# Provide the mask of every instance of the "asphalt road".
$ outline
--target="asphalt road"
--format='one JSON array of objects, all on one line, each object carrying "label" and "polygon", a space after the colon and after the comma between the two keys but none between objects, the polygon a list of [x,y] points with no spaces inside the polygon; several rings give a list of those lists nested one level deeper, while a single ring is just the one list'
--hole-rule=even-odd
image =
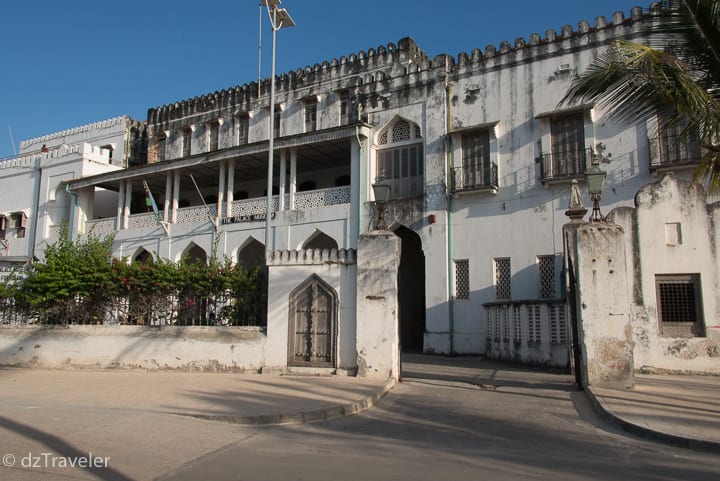
[{"label": "asphalt road", "polygon": [[[0,452],[14,455],[13,465],[0,467],[2,481],[49,480],[187,480],[191,481],[336,480],[552,480],[720,480],[720,460],[717,455],[681,449],[630,436],[596,416],[583,393],[576,391],[569,376],[509,367],[481,360],[414,357],[404,363],[404,380],[369,411],[324,422],[279,426],[243,426],[195,419],[144,408],[143,392],[128,392],[137,398],[137,405],[109,408],[89,402],[78,387],[61,396],[65,401],[53,403],[48,393],[59,391],[41,387],[21,393],[5,381],[0,396]],[[87,467],[47,467],[51,459],[41,459],[38,467],[23,466],[27,452],[37,457],[44,452],[61,453],[64,460],[87,457],[91,450],[99,465]],[[111,458],[106,466],[102,463],[104,455]]]},{"label": "asphalt road", "polygon": [[481,375],[461,366],[451,370],[429,366],[408,365],[404,380],[371,411],[331,421],[303,425],[266,427],[249,430],[247,437],[194,461],[160,478],[164,481],[230,480],[235,481],[296,480],[495,480],[710,480],[720,480],[720,461],[716,454],[700,453],[631,437],[596,416],[583,393],[575,390],[569,377],[536,372],[489,369]]}]

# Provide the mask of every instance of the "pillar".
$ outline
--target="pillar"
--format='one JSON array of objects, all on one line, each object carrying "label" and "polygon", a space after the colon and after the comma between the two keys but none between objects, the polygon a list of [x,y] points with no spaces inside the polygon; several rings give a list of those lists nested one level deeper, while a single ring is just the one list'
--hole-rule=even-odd
[{"label": "pillar", "polygon": [[358,240],[357,259],[357,284],[356,313],[357,325],[356,342],[358,375],[366,377],[391,378],[399,379],[400,371],[398,300],[398,286],[397,281],[401,248],[401,239],[389,231],[371,231],[360,236]]}]

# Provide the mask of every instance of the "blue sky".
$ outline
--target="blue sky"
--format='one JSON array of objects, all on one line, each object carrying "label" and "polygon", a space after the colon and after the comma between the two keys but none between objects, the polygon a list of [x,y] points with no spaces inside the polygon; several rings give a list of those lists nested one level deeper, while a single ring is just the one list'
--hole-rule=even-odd
[{"label": "blue sky", "polygon": [[[20,141],[121,115],[145,120],[148,109],[256,80],[258,67],[259,0],[129,0],[117,1],[81,0],[14,0],[1,3],[0,14],[0,157],[12,155],[11,131],[17,148]],[[618,9],[629,16],[632,6],[649,6],[637,0],[515,0],[511,1],[469,0],[361,0],[284,0],[281,6],[287,8],[298,26],[278,33],[277,72],[280,73],[387,44],[410,35],[430,57],[443,53],[454,55],[521,37],[553,28],[558,32],[564,23],[575,27],[582,18],[592,22],[600,14],[609,18]],[[271,48],[269,22],[264,16],[262,76],[269,77]]]}]

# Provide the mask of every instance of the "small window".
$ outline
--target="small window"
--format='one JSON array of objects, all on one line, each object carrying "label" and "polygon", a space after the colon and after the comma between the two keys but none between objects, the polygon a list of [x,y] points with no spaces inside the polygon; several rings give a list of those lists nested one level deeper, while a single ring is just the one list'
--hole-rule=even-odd
[{"label": "small window", "polygon": [[469,260],[465,259],[463,260],[455,260],[455,298],[458,300],[470,300],[469,264]]},{"label": "small window", "polygon": [[339,94],[340,116],[340,124],[343,125],[349,124],[351,120],[351,114],[352,108],[351,99],[349,91],[341,91]]},{"label": "small window", "polygon": [[304,103],[305,113],[305,132],[311,132],[317,130],[317,106],[318,108],[317,100],[313,98],[314,99],[306,99]]},{"label": "small window", "polygon": [[192,137],[192,130],[188,128],[182,131],[182,157],[186,157],[191,155]]},{"label": "small window", "polygon": [[667,337],[701,337],[705,334],[701,296],[700,279],[700,274],[688,274],[686,275],[656,275],[657,306],[661,335]]},{"label": "small window", "polygon": [[0,216],[0,240],[5,240],[7,225],[7,221],[8,223],[7,217],[3,216]]},{"label": "small window", "polygon": [[160,161],[164,161],[166,158],[166,135],[162,135],[158,137],[157,142],[157,160]]},{"label": "small window", "polygon": [[246,145],[249,141],[249,115],[241,115],[236,118],[237,125],[238,145]]},{"label": "small window", "polygon": [[280,135],[281,123],[281,119],[282,113],[280,104],[275,107],[274,116],[274,127],[273,136],[275,137],[279,137]]},{"label": "small window", "polygon": [[511,258],[494,258],[495,274],[496,300],[507,300],[511,299]]},{"label": "small window", "polygon": [[219,135],[220,125],[217,121],[209,124],[208,135],[209,135],[208,144],[208,151],[212,152],[213,151],[217,151],[219,147]]},{"label": "small window", "polygon": [[578,178],[584,175],[589,158],[592,154],[585,146],[585,112],[557,116],[550,119],[551,154],[543,155],[542,176],[545,180]]},{"label": "small window", "polygon": [[27,216],[23,212],[19,212],[13,215],[15,224],[16,234],[16,238],[24,238],[26,234],[27,220]]}]

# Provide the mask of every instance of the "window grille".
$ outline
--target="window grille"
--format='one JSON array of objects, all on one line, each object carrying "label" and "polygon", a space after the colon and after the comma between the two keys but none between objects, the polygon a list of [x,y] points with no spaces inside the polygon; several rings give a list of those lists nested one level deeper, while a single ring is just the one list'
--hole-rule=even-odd
[{"label": "window grille", "polygon": [[496,296],[497,300],[506,300],[511,299],[511,269],[510,258],[494,258],[495,268],[495,274]]},{"label": "window grille", "polygon": [[661,335],[671,337],[680,337],[705,336],[700,290],[700,277],[697,273],[687,275],[656,275],[656,289]]},{"label": "window grille", "polygon": [[555,263],[555,255],[542,255],[537,257],[539,276],[539,297],[542,299],[552,299],[556,298],[556,286]]},{"label": "window grille", "polygon": [[529,330],[528,341],[532,343],[539,343],[542,341],[541,326],[541,306],[538,304],[532,304],[527,306],[528,312],[528,326]]},{"label": "window grille", "polygon": [[406,141],[410,140],[410,126],[408,122],[404,120],[399,120],[395,122],[392,128],[392,139],[393,143],[398,142]]},{"label": "window grille", "polygon": [[566,313],[564,304],[555,304],[549,306],[550,312],[551,339],[551,343],[556,344],[567,344],[567,324]]},{"label": "window grille", "polygon": [[516,304],[513,309],[513,339],[516,344],[521,341],[522,331],[522,325],[521,310],[522,306]]},{"label": "window grille", "polygon": [[510,333],[511,332],[510,325],[510,310],[513,308],[510,306],[504,306],[503,313],[503,342],[510,342]]},{"label": "window grille", "polygon": [[470,300],[469,264],[469,260],[455,260],[455,288],[456,294],[455,296],[457,300]]}]

